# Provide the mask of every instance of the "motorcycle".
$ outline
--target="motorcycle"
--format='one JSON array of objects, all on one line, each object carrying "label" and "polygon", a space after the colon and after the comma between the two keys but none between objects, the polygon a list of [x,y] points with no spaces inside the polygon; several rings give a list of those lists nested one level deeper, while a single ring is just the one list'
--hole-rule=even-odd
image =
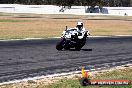
[{"label": "motorcycle", "polygon": [[58,50],[64,50],[62,49],[66,50],[70,50],[72,48],[76,48],[74,49],[78,51],[82,49],[81,48],[85,45],[88,34],[89,35],[88,31],[84,31],[86,32],[80,34],[80,32],[79,34],[76,28],[67,28],[67,26],[65,32],[64,30],[61,37],[61,41],[57,43],[56,48]]}]

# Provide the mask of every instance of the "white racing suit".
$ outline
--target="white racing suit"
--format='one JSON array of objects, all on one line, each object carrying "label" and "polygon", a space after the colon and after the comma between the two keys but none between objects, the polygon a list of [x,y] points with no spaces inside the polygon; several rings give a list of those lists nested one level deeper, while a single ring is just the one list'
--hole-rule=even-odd
[{"label": "white racing suit", "polygon": [[[78,33],[78,39],[83,39],[86,32],[86,29],[83,27],[79,30],[79,28],[75,27],[77,29]],[[90,31],[87,32],[88,34],[89,32]]]},{"label": "white racing suit", "polygon": [[[81,46],[80,46],[82,48],[85,45],[86,41],[87,34],[89,35],[89,31],[86,32],[86,29],[83,27],[79,30],[79,28],[78,27],[76,27],[78,33],[78,42],[77,42],[79,46],[81,44]],[[86,33],[88,33],[86,34]]]}]

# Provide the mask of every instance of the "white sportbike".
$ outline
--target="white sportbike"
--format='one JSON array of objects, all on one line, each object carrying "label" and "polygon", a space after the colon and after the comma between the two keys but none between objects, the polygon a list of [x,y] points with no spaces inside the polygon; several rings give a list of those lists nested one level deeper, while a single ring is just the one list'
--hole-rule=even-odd
[{"label": "white sportbike", "polygon": [[67,26],[65,32],[64,30],[61,37],[61,41],[57,43],[56,48],[57,50],[61,50],[65,49],[66,50],[70,50],[71,48],[75,48],[75,50],[79,50],[77,51],[81,50],[81,48],[85,45],[87,38],[88,35],[91,35],[87,32],[89,31],[84,31],[83,33],[79,33],[76,28],[67,28]]}]

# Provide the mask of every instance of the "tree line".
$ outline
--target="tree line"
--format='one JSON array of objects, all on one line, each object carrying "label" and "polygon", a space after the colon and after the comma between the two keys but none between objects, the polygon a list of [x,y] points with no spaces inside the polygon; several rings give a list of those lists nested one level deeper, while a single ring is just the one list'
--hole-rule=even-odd
[{"label": "tree line", "polygon": [[126,6],[124,7],[132,6],[132,0],[0,0],[0,4],[19,4],[34,5],[52,5],[67,6],[77,5],[80,6],[97,6],[95,5],[100,6],[117,6],[115,7]]}]

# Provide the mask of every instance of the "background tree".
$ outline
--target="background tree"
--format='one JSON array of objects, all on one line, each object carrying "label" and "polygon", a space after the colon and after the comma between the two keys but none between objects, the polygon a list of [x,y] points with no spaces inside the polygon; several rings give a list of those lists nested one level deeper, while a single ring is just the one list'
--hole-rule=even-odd
[{"label": "background tree", "polygon": [[97,5],[102,6],[127,6],[125,7],[130,6],[132,6],[132,0],[0,0],[0,4],[17,4],[15,3],[20,4],[29,4],[44,5],[56,5],[69,6],[73,5],[84,6],[89,6],[93,7]]}]

